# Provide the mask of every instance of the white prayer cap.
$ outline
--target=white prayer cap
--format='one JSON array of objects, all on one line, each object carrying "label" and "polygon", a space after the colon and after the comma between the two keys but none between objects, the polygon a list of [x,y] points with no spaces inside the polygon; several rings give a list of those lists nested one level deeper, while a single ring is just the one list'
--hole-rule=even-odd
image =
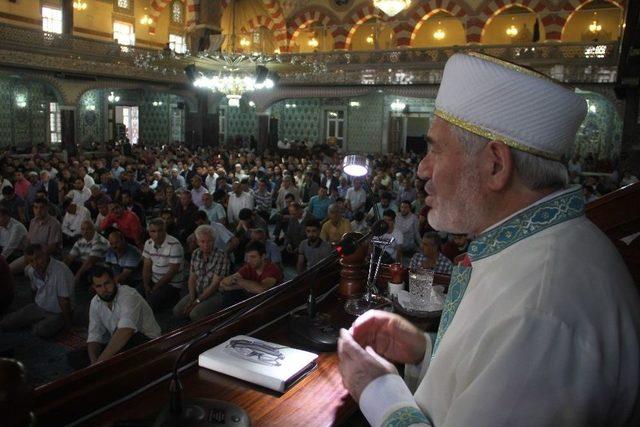
[{"label": "white prayer cap", "polygon": [[442,119],[466,130],[493,140],[498,140],[515,149],[553,160],[562,160],[573,144],[576,133],[586,114],[586,103],[583,98],[547,77],[532,70],[488,56],[476,53],[453,55],[446,64],[435,104],[435,115]]}]

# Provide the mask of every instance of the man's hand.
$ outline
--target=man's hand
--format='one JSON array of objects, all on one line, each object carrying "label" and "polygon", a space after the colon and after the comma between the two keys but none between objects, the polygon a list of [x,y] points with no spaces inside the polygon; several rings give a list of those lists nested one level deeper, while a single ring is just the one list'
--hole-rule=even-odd
[{"label": "man's hand", "polygon": [[369,346],[380,355],[396,363],[417,364],[423,359],[426,348],[426,339],[422,331],[405,319],[395,314],[376,310],[371,310],[356,319],[349,331],[357,343],[363,348]]},{"label": "man's hand", "polygon": [[339,366],[343,384],[355,401],[358,402],[363,391],[370,382],[379,377],[388,374],[398,374],[395,366],[376,353],[372,348],[368,346],[364,349],[356,342],[347,330],[341,328],[338,343],[338,353],[340,361]]}]

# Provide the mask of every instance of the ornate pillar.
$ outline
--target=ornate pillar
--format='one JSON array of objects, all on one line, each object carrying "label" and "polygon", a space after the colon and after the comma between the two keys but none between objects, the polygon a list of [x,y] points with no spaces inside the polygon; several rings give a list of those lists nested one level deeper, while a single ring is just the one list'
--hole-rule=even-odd
[{"label": "ornate pillar", "polygon": [[75,138],[75,114],[76,106],[60,106],[61,114],[61,124],[62,142],[62,146],[67,152],[68,156],[75,156],[77,153],[77,146]]},{"label": "ornate pillar", "polygon": [[200,52],[205,51],[213,47],[210,43],[211,41],[210,37],[214,35],[221,35],[221,19],[224,8],[223,9],[222,0],[209,0],[207,1],[201,1],[199,5],[199,21],[189,27],[187,40],[190,51],[194,55]]}]

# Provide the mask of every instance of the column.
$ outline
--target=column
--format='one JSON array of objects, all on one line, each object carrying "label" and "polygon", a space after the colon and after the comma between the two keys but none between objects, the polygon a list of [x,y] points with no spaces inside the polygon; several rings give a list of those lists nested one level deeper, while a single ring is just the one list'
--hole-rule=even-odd
[{"label": "column", "polygon": [[61,114],[61,122],[62,142],[62,146],[67,152],[68,156],[75,156],[77,153],[77,146],[75,136],[75,113],[76,107],[72,106],[60,106]]},{"label": "column", "polygon": [[73,35],[73,30],[74,24],[73,19],[74,17],[73,0],[62,0],[61,4],[62,6],[62,33],[66,35]]}]

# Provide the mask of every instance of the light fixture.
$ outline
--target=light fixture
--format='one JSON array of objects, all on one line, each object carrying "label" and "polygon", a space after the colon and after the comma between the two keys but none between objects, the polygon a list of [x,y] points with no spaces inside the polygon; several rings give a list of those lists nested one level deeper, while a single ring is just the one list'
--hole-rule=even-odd
[{"label": "light fixture", "polygon": [[27,99],[26,95],[22,94],[18,94],[16,97],[16,104],[18,108],[25,108],[27,105]]},{"label": "light fixture", "polygon": [[281,52],[280,48],[278,47],[277,46],[274,50],[274,54],[279,55]]},{"label": "light fixture", "polygon": [[517,28],[513,24],[506,29],[506,33],[509,37],[513,38],[513,37],[517,36],[518,32],[519,32]]},{"label": "light fixture", "polygon": [[120,96],[115,95],[113,91],[112,91],[107,98],[110,103],[119,102],[120,100]]},{"label": "light fixture", "polygon": [[433,34],[434,39],[438,40],[439,41],[444,39],[446,35],[446,34],[442,28],[440,27],[441,23],[439,20],[438,25],[438,27],[434,33]]},{"label": "light fixture", "polygon": [[245,47],[247,47],[251,45],[251,43],[246,37],[242,37],[240,41],[240,46]]},{"label": "light fixture", "polygon": [[249,107],[250,107],[254,108],[256,105],[254,101],[250,100],[248,103]]},{"label": "light fixture", "polygon": [[588,108],[589,112],[594,113],[598,112],[597,111],[597,109],[596,105],[590,104]]},{"label": "light fixture", "polygon": [[391,104],[390,108],[391,106],[392,111],[396,112],[400,112],[404,110],[406,108],[406,104],[397,99]]},{"label": "light fixture", "polygon": [[373,34],[369,34],[366,38],[366,43],[373,45],[375,40]]},{"label": "light fixture", "polygon": [[241,95],[227,95],[228,102],[228,106],[233,107],[239,107],[240,105],[240,103]]},{"label": "light fixture", "polygon": [[343,171],[348,175],[354,177],[360,177],[364,176],[368,173],[370,165],[368,160],[365,156],[361,155],[348,155],[344,157],[342,165]]},{"label": "light fixture", "polygon": [[164,105],[162,101],[154,101],[153,100],[152,105],[156,107]]},{"label": "light fixture", "polygon": [[[141,25],[149,26],[149,25],[153,24],[153,20],[149,15],[145,13],[144,16],[139,21]],[[147,9],[148,8],[144,8],[144,10],[146,13]]]},{"label": "light fixture", "polygon": [[212,77],[207,77],[203,75],[196,78],[193,84],[196,87],[209,89],[215,92],[219,92],[226,95],[229,100],[229,106],[237,106],[235,99],[240,99],[243,93],[248,92],[252,92],[256,90],[271,89],[274,87],[273,79],[267,78],[261,83],[257,83],[257,76],[254,74],[247,74],[239,72],[234,72],[230,74],[219,74]]},{"label": "light fixture", "polygon": [[594,20],[588,27],[590,32],[594,34],[598,34],[602,29],[602,25],[596,20]]},{"label": "light fixture", "polygon": [[373,0],[373,5],[380,10],[386,14],[387,16],[392,17],[396,15],[406,8],[411,4],[411,0]]},{"label": "light fixture", "polygon": [[95,111],[96,109],[95,105],[94,104],[90,104],[86,106],[86,110],[89,111]]},{"label": "light fixture", "polygon": [[315,37],[311,37],[308,42],[308,46],[314,48],[318,47],[319,43],[319,42]]},{"label": "light fixture", "polygon": [[360,107],[360,102],[358,101],[350,101],[349,105],[352,107]]},{"label": "light fixture", "polygon": [[83,11],[87,9],[87,3],[83,0],[75,0],[73,3],[73,8],[78,11]]}]

